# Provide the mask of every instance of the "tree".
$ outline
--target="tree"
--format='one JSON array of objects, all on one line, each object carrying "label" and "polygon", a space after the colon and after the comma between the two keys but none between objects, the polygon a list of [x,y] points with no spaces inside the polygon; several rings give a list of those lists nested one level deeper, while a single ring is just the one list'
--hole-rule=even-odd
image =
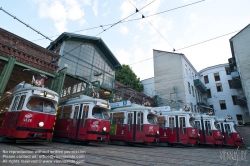
[{"label": "tree", "polygon": [[136,74],[133,71],[129,66],[129,65],[122,64],[122,69],[121,69],[117,71],[116,72],[115,77],[117,81],[136,90],[140,92],[144,91],[143,90],[143,84],[141,84],[140,79],[141,78],[137,78]]}]

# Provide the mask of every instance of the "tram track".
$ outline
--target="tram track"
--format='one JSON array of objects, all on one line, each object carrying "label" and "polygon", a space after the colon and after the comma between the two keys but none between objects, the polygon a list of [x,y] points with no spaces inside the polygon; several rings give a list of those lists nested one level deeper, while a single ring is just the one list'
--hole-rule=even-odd
[{"label": "tram track", "polygon": [[[80,144],[67,144],[54,142],[47,144],[41,144],[37,146],[27,147],[29,146],[14,144],[7,144],[12,146],[23,150],[36,151],[40,149],[43,150],[61,150],[65,151],[82,150],[86,151],[83,165],[98,165],[103,166],[114,165],[108,163],[119,163],[120,166],[125,165],[139,165],[143,166],[150,165],[164,165],[168,164],[171,165],[175,164],[179,162],[186,163],[184,162],[191,163],[203,163],[205,160],[207,164],[214,165],[218,164],[218,161],[213,161],[214,155],[213,156],[214,151],[210,148],[207,149],[210,151],[206,151],[207,155],[206,155],[201,158],[199,157],[204,148],[192,148],[192,147],[188,148],[179,148],[178,151],[173,150],[178,148],[171,147],[171,149],[164,147],[142,147],[132,146],[134,147],[112,145],[96,144],[91,144],[87,146],[84,146]],[[58,158],[56,155],[51,156],[58,160],[66,160],[68,159],[77,161],[71,158]],[[228,165],[228,163],[221,161],[219,165]],[[52,154],[40,153],[36,154],[43,155],[50,155]],[[67,165],[78,165],[80,164],[68,163]],[[181,155],[185,155],[184,159],[182,159]],[[225,151],[225,148],[221,149]],[[191,154],[190,152],[191,148],[192,150]],[[219,152],[218,155],[219,158]]]}]

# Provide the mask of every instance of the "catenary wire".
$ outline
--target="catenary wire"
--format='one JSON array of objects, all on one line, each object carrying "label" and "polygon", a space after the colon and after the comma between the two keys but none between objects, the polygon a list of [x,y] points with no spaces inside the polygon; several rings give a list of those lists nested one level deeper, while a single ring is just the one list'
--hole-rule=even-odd
[{"label": "catenary wire", "polygon": [[[153,24],[146,18],[145,17],[141,11],[139,9],[138,13],[139,11],[142,15],[142,18],[145,18],[150,25],[154,28],[159,35],[173,48],[174,51],[174,48],[170,43],[159,31],[155,26],[153,26]],[[135,5],[129,0],[130,3],[137,9]]]},{"label": "catenary wire", "polygon": [[113,24],[108,28],[107,29],[103,29],[103,31],[94,36],[97,36],[108,30],[116,25],[120,23],[124,20],[130,17],[138,12],[140,12],[140,10],[144,9],[146,7],[155,1],[156,0],[154,0],[152,1],[145,6],[134,13],[133,13],[119,21]]},{"label": "catenary wire", "polygon": [[[181,48],[176,50],[177,51],[188,48],[193,46],[207,42],[220,38],[228,35],[234,33],[241,31],[239,30],[235,31],[219,36],[211,39],[210,39],[197,43],[192,45]],[[136,62],[130,64],[128,65],[133,65],[139,63],[149,60],[162,56],[164,55],[159,55],[156,57],[146,59]]]},{"label": "catenary wire", "polygon": [[[197,3],[199,3],[206,0],[201,0],[203,1],[199,1],[185,5],[177,7],[172,9],[166,10],[161,12],[146,16],[144,16],[145,18],[150,17],[164,13],[179,9],[185,7],[196,4]],[[89,28],[84,29],[71,32],[71,33],[80,32],[88,30],[96,29],[102,27],[113,25],[115,23],[110,23],[108,24],[102,25]],[[139,18],[128,20],[121,21],[121,23],[125,23],[127,22],[139,20],[144,18],[139,17],[141,18]],[[37,41],[47,39],[45,38],[39,38],[41,39],[30,40],[33,41]],[[50,36],[50,38],[57,37],[61,35],[56,35],[54,36]]]},{"label": "catenary wire", "polygon": [[38,31],[32,27],[21,20],[19,19],[15,16],[14,16],[5,10],[1,7],[0,6],[0,10],[1,10],[7,14],[12,17],[26,26],[36,32],[44,37],[46,38],[44,39],[47,39],[51,41],[54,41],[52,40],[48,37],[44,35],[39,31]]}]

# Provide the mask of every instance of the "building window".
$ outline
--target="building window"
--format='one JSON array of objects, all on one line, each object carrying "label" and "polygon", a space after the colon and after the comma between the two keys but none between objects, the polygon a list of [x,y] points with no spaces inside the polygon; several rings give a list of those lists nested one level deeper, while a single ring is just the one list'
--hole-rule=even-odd
[{"label": "building window", "polygon": [[192,87],[191,85],[193,97],[195,97],[193,85]]},{"label": "building window", "polygon": [[192,113],[193,111],[193,104],[194,103],[190,102],[191,110]]},{"label": "building window", "polygon": [[230,89],[234,89],[233,88],[232,80],[228,80],[228,84]]},{"label": "building window", "polygon": [[190,83],[188,82],[189,93],[191,94],[191,92]]},{"label": "building window", "polygon": [[195,92],[196,102],[198,102],[197,93],[196,89]]},{"label": "building window", "polygon": [[207,75],[205,76],[204,77],[204,82],[205,84],[209,83],[209,80]]},{"label": "building window", "polygon": [[220,81],[220,78],[219,73],[214,73],[214,77],[215,81]]},{"label": "building window", "polygon": [[209,89],[207,89],[207,98],[211,98],[211,90]]},{"label": "building window", "polygon": [[236,96],[232,96],[232,100],[234,105],[238,105],[237,101],[237,97]]},{"label": "building window", "polygon": [[222,92],[223,91],[221,83],[216,83],[217,92]]},{"label": "building window", "polygon": [[243,125],[243,119],[242,115],[237,115],[236,113],[237,122],[238,120],[238,125]]},{"label": "building window", "polygon": [[196,113],[196,105],[194,105],[194,113]]},{"label": "building window", "polygon": [[186,73],[188,76],[188,71],[186,63],[185,66]]},{"label": "building window", "polygon": [[219,102],[221,110],[223,110],[227,109],[225,100],[219,100]]},{"label": "building window", "polygon": [[189,68],[190,78],[192,78],[192,74],[190,69]]},{"label": "building window", "polygon": [[227,75],[231,75],[231,72],[229,67],[225,67],[225,70]]}]

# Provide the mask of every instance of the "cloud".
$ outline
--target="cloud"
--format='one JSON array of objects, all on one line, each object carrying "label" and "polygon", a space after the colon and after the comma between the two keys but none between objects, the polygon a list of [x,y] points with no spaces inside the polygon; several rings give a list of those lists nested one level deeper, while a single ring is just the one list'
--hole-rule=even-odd
[{"label": "cloud", "polygon": [[129,64],[130,63],[130,59],[132,55],[128,52],[126,51],[122,48],[120,49],[115,51],[115,53],[116,57],[121,64]]},{"label": "cloud", "polygon": [[40,17],[43,18],[49,18],[53,20],[54,22],[54,26],[56,27],[57,31],[61,33],[65,31],[67,31],[67,26],[68,20],[74,21],[79,20],[79,24],[82,25],[87,22],[83,19],[84,14],[84,10],[81,7],[80,2],[79,4],[78,0],[65,0],[61,1],[59,0],[49,1],[43,0],[45,1],[33,1],[39,4],[39,10],[38,12]]},{"label": "cloud", "polygon": [[83,0],[83,2],[85,5],[89,5],[90,7],[91,3],[91,0]]},{"label": "cloud", "polygon": [[129,32],[128,28],[125,26],[120,26],[119,32],[124,35],[124,34],[128,34]]},{"label": "cloud", "polygon": [[[135,9],[132,4],[128,1],[123,1],[123,3],[121,5],[120,9],[122,12],[121,17],[122,19],[128,16],[133,12],[135,12]],[[136,5],[136,2],[133,0],[130,1],[135,5]]]},{"label": "cloud", "polygon": [[191,20],[193,20],[197,19],[197,15],[195,13],[191,13],[189,16],[190,21]]},{"label": "cloud", "polygon": [[92,8],[96,17],[98,14],[98,0],[94,0],[94,3]]}]

